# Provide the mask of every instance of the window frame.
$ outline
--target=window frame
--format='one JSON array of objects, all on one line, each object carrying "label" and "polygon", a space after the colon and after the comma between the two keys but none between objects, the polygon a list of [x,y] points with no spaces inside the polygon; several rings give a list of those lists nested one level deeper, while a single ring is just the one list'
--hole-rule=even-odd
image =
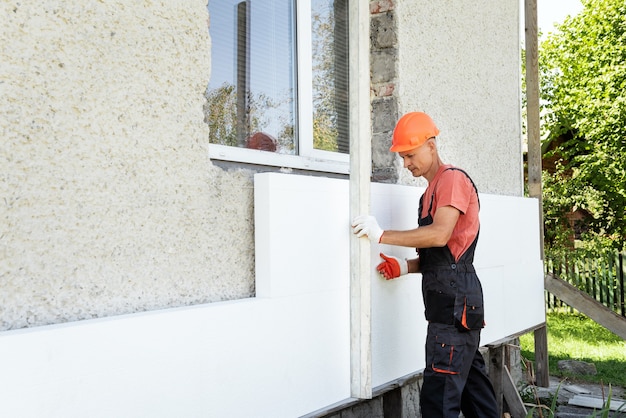
[{"label": "window frame", "polygon": [[294,2],[295,12],[296,41],[293,46],[294,60],[296,66],[295,77],[295,82],[297,94],[296,121],[297,154],[291,155],[225,145],[208,143],[209,159],[269,166],[299,169],[344,174],[349,174],[349,167],[350,154],[313,149],[313,124],[312,47],[311,0],[299,0]]}]

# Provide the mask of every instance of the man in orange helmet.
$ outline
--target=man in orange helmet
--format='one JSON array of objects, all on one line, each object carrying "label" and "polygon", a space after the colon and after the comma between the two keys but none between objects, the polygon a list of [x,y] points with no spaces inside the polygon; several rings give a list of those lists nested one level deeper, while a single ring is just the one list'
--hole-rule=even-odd
[{"label": "man in orange helmet", "polygon": [[422,291],[428,328],[426,342],[426,365],[420,399],[421,415],[426,418],[458,418],[460,410],[468,418],[497,418],[498,414],[494,390],[486,373],[484,360],[478,350],[484,314],[482,287],[473,265],[474,254],[479,232],[479,201],[478,192],[472,180],[463,170],[443,163],[438,153],[436,139],[439,131],[430,117],[423,112],[411,112],[400,118],[395,127],[390,151],[398,153],[414,177],[424,177],[429,185],[419,201],[418,228],[404,231],[382,230],[374,216],[359,216],[351,223],[358,237],[366,236],[375,243],[417,248],[418,258],[403,260],[380,253],[383,260],[376,268],[385,279],[392,279],[408,273],[422,273]]}]

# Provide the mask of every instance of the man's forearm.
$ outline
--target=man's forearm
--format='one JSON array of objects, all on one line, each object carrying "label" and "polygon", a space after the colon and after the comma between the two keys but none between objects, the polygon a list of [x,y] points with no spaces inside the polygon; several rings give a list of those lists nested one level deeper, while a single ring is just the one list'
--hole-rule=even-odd
[{"label": "man's forearm", "polygon": [[442,228],[439,228],[435,225],[430,225],[415,229],[402,231],[390,230],[385,230],[380,239],[380,243],[383,244],[417,248],[422,248],[441,247],[445,246],[449,238],[449,234],[447,230]]},{"label": "man's forearm", "polygon": [[419,257],[418,258],[412,259],[407,259],[408,268],[408,272],[411,273],[418,273],[420,272],[420,268]]}]

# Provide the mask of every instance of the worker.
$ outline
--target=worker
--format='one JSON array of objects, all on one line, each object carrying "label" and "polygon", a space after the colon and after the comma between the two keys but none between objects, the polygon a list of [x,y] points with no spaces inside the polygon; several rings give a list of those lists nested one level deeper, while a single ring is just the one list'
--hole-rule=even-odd
[{"label": "worker", "polygon": [[479,200],[477,188],[465,171],[442,162],[438,152],[436,138],[440,132],[429,115],[421,112],[411,112],[399,118],[393,133],[391,152],[397,152],[414,177],[422,177],[428,181],[428,185],[419,202],[418,227],[410,230],[382,230],[374,216],[360,215],[352,221],[353,232],[360,237],[368,237],[373,243],[417,248],[417,258],[405,260],[381,253],[382,262],[377,266],[378,272],[386,279],[393,279],[408,273],[422,273],[422,291],[428,328],[426,340],[426,360],[420,399],[421,415],[426,418],[458,418],[461,410],[466,418],[497,418],[498,414],[494,391],[486,372],[484,360],[479,351],[480,334],[484,324],[483,296],[481,284],[473,266],[474,253],[479,233]]}]

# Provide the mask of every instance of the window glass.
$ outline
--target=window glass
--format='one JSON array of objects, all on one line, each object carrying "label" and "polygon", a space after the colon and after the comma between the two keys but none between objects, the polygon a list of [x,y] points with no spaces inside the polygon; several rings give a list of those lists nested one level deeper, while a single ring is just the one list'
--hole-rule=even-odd
[{"label": "window glass", "polygon": [[313,106],[313,118],[314,148],[345,153],[349,152],[348,143],[348,34],[347,1],[327,0],[311,0],[312,16]]},{"label": "window glass", "polygon": [[292,154],[296,152],[295,132],[294,49],[293,17],[292,0],[265,0],[261,1],[209,0],[212,65],[211,76],[207,92],[207,105],[206,118],[210,128],[210,143],[266,150]]},{"label": "window glass", "polygon": [[[231,147],[270,151],[276,154],[308,157],[317,161],[325,158],[338,161],[333,155],[348,153],[348,49],[347,0],[210,0],[208,4],[210,19],[209,29],[211,40],[211,75],[206,94],[205,118],[210,128],[210,143]],[[220,148],[219,156],[238,155],[249,161],[251,154],[231,153]],[[286,160],[273,160],[265,158],[260,163],[283,165]]]}]

